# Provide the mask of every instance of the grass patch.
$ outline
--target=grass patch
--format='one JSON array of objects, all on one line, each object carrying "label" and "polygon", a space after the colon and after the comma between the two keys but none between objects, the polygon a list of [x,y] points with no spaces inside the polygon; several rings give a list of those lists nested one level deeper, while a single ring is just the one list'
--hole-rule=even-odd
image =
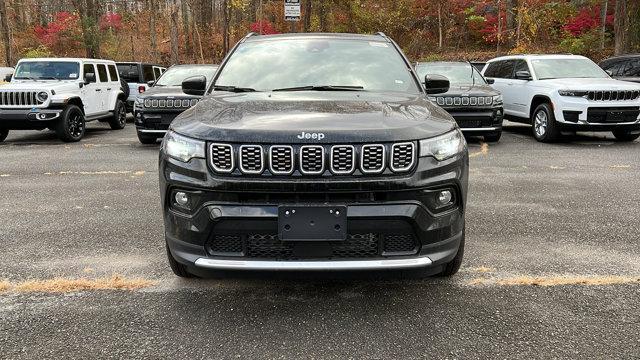
[{"label": "grass patch", "polygon": [[480,151],[472,153],[469,154],[470,159],[471,158],[482,155],[487,155],[489,152],[489,145],[486,143],[481,143],[480,150]]},{"label": "grass patch", "polygon": [[117,274],[110,277],[92,279],[84,278],[71,279],[67,278],[57,278],[42,280],[31,280],[13,284],[6,282],[6,287],[5,291],[10,290],[17,292],[26,292],[63,293],[84,291],[97,290],[126,290],[131,291],[152,286],[156,282],[148,280],[136,278],[132,279],[126,278]]}]

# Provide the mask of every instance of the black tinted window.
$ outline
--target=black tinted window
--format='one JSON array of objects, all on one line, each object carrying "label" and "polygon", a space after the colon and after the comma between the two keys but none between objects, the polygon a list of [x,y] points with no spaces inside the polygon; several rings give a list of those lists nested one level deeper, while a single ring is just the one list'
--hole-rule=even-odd
[{"label": "black tinted window", "polygon": [[514,61],[510,60],[499,61],[493,62],[489,64],[485,73],[485,77],[504,78],[511,78],[513,73],[514,67]]},{"label": "black tinted window", "polygon": [[144,65],[142,66],[143,70],[143,82],[154,81],[155,81],[155,77],[153,69],[153,66],[149,65]]},{"label": "black tinted window", "polygon": [[624,67],[624,71],[622,76],[631,77],[640,77],[640,59],[634,59],[626,62],[626,66]]},{"label": "black tinted window", "polygon": [[160,77],[161,73],[160,69],[158,68],[154,68],[154,71],[155,79],[158,79]]},{"label": "black tinted window", "polygon": [[120,77],[121,78],[128,82],[136,83],[141,82],[140,77],[139,66],[136,64],[117,64],[117,67]]},{"label": "black tinted window", "polygon": [[95,69],[93,64],[84,64],[83,67],[83,71],[85,78],[88,73],[93,73],[95,76]]},{"label": "black tinted window", "polygon": [[107,77],[107,73],[106,66],[103,64],[98,64],[97,67],[98,72],[99,76],[99,81],[102,82],[106,82],[108,81]]},{"label": "black tinted window", "polygon": [[118,78],[118,74],[115,65],[109,65],[108,68],[111,81],[119,81]]},{"label": "black tinted window", "polygon": [[517,60],[515,63],[515,68],[514,73],[516,73],[519,71],[526,71],[530,73],[530,71],[528,65],[525,60]]}]

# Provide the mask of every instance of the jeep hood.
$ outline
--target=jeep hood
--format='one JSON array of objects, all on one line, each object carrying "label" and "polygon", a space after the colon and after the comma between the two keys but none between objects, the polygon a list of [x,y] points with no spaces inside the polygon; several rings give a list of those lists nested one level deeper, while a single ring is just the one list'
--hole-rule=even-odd
[{"label": "jeep hood", "polygon": [[640,90],[640,85],[628,82],[607,78],[564,78],[562,79],[557,79],[541,80],[537,81],[537,85],[552,88],[571,90]]},{"label": "jeep hood", "polygon": [[[210,141],[266,143],[338,143],[416,140],[436,136],[456,128],[456,123],[448,113],[430,102],[421,94],[376,93],[351,91],[339,92],[324,92],[303,91],[289,92],[215,93],[204,98],[196,106],[185,111],[172,122],[171,129],[183,135]],[[302,133],[324,133],[324,139],[306,139],[297,137]]]},{"label": "jeep hood", "polygon": [[2,85],[0,85],[0,90],[21,90],[42,91],[46,91],[50,92],[53,90],[58,93],[64,91],[68,91],[72,90],[75,91],[79,90],[79,86],[77,81],[66,81],[46,80],[40,81],[20,80],[16,80]]},{"label": "jeep hood", "polygon": [[182,98],[187,97],[193,98],[197,98],[197,96],[188,95],[183,92],[180,86],[155,86],[148,89],[138,97],[144,98],[148,98],[152,97],[157,98],[166,98],[172,96],[178,96]]},{"label": "jeep hood", "polygon": [[479,96],[489,96],[500,95],[500,92],[492,88],[488,85],[483,84],[479,84],[471,85],[473,84],[457,85],[450,85],[449,91],[443,95],[450,95]]}]

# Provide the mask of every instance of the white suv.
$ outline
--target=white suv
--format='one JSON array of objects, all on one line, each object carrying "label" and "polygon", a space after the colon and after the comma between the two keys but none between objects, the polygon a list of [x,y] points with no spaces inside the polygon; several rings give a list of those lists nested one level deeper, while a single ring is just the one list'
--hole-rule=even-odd
[{"label": "white suv", "polygon": [[125,96],[121,88],[117,69],[114,61],[91,59],[67,58],[43,58],[39,59],[22,59],[17,63],[11,83],[0,86],[0,142],[7,137],[9,130],[40,129],[48,128],[55,131],[60,139],[67,142],[78,141],[85,135],[85,122],[95,120],[108,122],[112,129],[123,129],[126,124]]},{"label": "white suv", "polygon": [[576,131],[611,131],[619,141],[632,141],[640,137],[640,84],[625,82],[612,79],[607,73],[586,57],[573,55],[517,55],[496,58],[489,61],[483,69],[482,74],[487,78],[495,81],[492,86],[503,94],[505,118],[533,125],[533,135],[538,141],[549,142],[556,140],[564,133],[572,133]]}]

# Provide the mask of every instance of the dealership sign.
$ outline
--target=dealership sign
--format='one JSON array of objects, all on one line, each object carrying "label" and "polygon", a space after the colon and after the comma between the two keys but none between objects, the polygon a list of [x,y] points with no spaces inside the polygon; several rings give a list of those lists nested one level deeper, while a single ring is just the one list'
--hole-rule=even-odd
[{"label": "dealership sign", "polygon": [[284,12],[285,20],[288,21],[299,21],[301,16],[300,1],[301,0],[285,0],[284,3]]}]

